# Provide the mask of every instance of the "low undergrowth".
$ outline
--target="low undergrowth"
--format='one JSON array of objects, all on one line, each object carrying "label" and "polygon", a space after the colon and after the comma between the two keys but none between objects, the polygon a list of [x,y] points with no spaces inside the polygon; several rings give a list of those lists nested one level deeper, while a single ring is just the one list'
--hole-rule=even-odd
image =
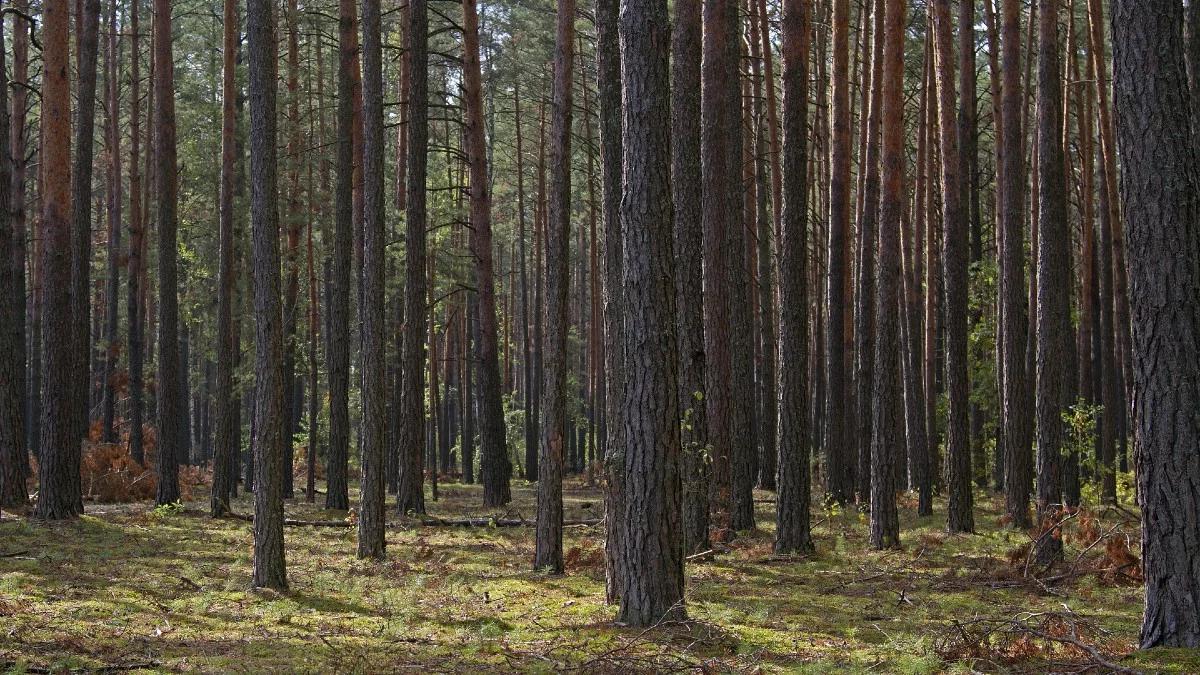
[{"label": "low undergrowth", "polygon": [[[386,562],[356,560],[353,527],[288,527],[286,534],[290,593],[250,591],[251,531],[245,520],[207,518],[205,487],[177,509],[153,509],[148,504],[92,505],[78,522],[54,525],[6,514],[0,525],[0,671],[135,670],[225,672],[537,671],[868,672],[1070,672],[1119,669],[1191,671],[1196,654],[1158,650],[1129,656],[1135,646],[1142,598],[1128,555],[1136,551],[1137,515],[1123,509],[1079,512],[1064,519],[1052,535],[1064,539],[1065,559],[1048,570],[1029,564],[1027,552],[1033,536],[1004,526],[991,496],[977,494],[979,535],[945,535],[943,503],[933,517],[917,518],[910,499],[902,499],[902,550],[868,552],[866,518],[854,509],[817,510],[814,515],[815,557],[780,557],[772,554],[772,494],[758,494],[758,529],[688,565],[688,621],[639,630],[614,626],[615,608],[604,604],[603,526],[567,526],[564,540],[567,574],[553,577],[532,571],[533,529],[524,527],[429,527],[391,515]],[[443,483],[439,501],[429,503],[431,515],[449,518],[492,515],[509,519],[533,518],[535,490],[524,482],[514,486],[514,504],[504,512],[484,511],[479,487]],[[565,489],[566,519],[587,522],[602,516],[602,497],[596,489],[574,482]],[[345,512],[326,512],[300,498],[286,505],[289,519],[354,521]],[[234,509],[249,514],[250,501],[242,496]]]}]

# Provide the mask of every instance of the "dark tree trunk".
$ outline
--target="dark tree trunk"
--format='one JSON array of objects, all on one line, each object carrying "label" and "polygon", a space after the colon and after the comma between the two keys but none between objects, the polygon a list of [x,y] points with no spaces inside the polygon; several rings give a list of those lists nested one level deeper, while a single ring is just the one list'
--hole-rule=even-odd
[{"label": "dark tree trunk", "polygon": [[882,159],[878,251],[879,270],[875,304],[876,324],[872,412],[870,544],[875,549],[896,548],[899,544],[895,476],[896,448],[900,447],[903,437],[900,401],[898,332],[899,242],[900,222],[903,216],[904,152],[903,104],[905,0],[879,0],[885,9],[885,38],[881,108]]},{"label": "dark tree trunk", "polygon": [[701,553],[709,548],[709,466],[707,452],[708,435],[705,405],[705,359],[703,306],[703,231],[695,225],[702,221],[702,204],[700,151],[702,0],[676,0],[672,39],[672,185],[674,212],[674,240],[678,354],[679,358],[678,395],[682,427],[683,543],[685,554]]},{"label": "dark tree trunk", "polygon": [[411,76],[409,102],[407,211],[406,222],[405,327],[400,429],[400,470],[397,503],[399,513],[424,513],[424,452],[426,437],[424,414],[424,385],[425,343],[429,313],[427,309],[426,193],[427,159],[429,140],[428,101],[428,0],[411,0],[409,10],[410,18],[409,33]]},{"label": "dark tree trunk", "polygon": [[647,626],[684,618],[684,568],[681,525],[680,440],[673,261],[670,168],[670,21],[666,0],[628,0],[621,4],[620,19],[623,127],[623,192],[620,212],[624,252],[624,353],[636,373],[623,388],[622,422],[624,427],[626,507],[621,527],[625,529],[624,541],[638,543],[623,548],[621,605],[617,620],[632,626]]},{"label": "dark tree trunk", "polygon": [[381,13],[379,0],[362,0],[363,66],[362,86],[363,178],[363,260],[361,299],[362,331],[362,397],[361,494],[358,529],[358,557],[380,559],[385,555],[385,514],[386,488],[384,472],[385,418],[386,396],[384,284],[386,207],[383,164],[385,153]]},{"label": "dark tree trunk", "polygon": [[101,380],[102,392],[102,414],[101,441],[114,444],[118,439],[115,424],[116,410],[116,393],[114,379],[118,366],[120,352],[119,319],[120,266],[121,250],[122,163],[120,149],[120,89],[118,81],[119,69],[118,63],[119,47],[117,21],[117,3],[113,3],[110,10],[106,52],[106,74],[107,120],[106,139],[108,156],[107,215],[108,224],[107,273],[105,292],[105,337],[104,366]]},{"label": "dark tree trunk", "polygon": [[12,226],[11,198],[10,119],[8,104],[8,83],[3,21],[0,17],[0,507],[24,506],[28,498],[25,482],[24,427],[22,399],[25,380],[21,344],[23,331],[18,329],[24,325],[24,298],[16,281],[16,276],[24,271],[9,263],[14,259],[15,238]]},{"label": "dark tree trunk", "polygon": [[353,74],[357,67],[357,53],[356,12],[354,0],[339,0],[339,51],[338,74],[337,147],[335,206],[329,314],[328,351],[328,371],[330,394],[330,436],[326,464],[326,509],[349,510],[348,486],[350,429],[348,402],[349,390],[351,265],[353,241],[353,206],[352,202],[354,99],[356,93]]},{"label": "dark tree trunk", "polygon": [[780,358],[778,447],[779,451],[778,491],[775,549],[777,553],[808,553],[813,551],[810,518],[810,470],[808,420],[808,299],[807,295],[808,181],[808,91],[811,36],[811,6],[802,0],[786,0],[783,9],[783,128],[784,200],[782,236],[780,240]]},{"label": "dark tree trunk", "polygon": [[[529,467],[536,466],[537,432],[532,413],[535,396],[530,325],[531,317],[528,265],[524,171],[524,151],[521,127],[520,85],[519,81],[514,84],[514,120],[516,143],[516,163],[518,206],[518,239],[520,262],[520,326],[522,349],[522,408],[524,413],[523,426],[525,446],[525,476],[527,480],[537,479]],[[471,387],[471,364],[469,358],[464,365],[467,394],[464,398],[464,408],[473,405],[473,391]],[[473,422],[473,414],[464,410],[465,416],[470,415]],[[468,346],[463,354],[473,353]],[[468,332],[468,343],[472,340]],[[464,443],[464,464],[466,456]]]},{"label": "dark tree trunk", "polygon": [[156,500],[159,505],[179,501],[178,463],[181,455],[186,403],[182,398],[183,392],[179,353],[179,343],[177,239],[177,174],[171,3],[166,0],[154,0],[154,45],[155,169],[158,239],[159,288],[157,403],[158,434],[157,439],[158,488]]},{"label": "dark tree trunk", "polygon": [[72,175],[71,210],[73,219],[72,240],[71,306],[75,361],[73,372],[78,378],[74,394],[74,414],[76,439],[87,439],[90,419],[90,398],[92,387],[91,296],[92,220],[95,113],[99,35],[100,0],[76,0],[76,47],[75,134]]},{"label": "dark tree trunk", "polygon": [[1200,467],[1197,463],[1197,392],[1200,385],[1200,353],[1196,339],[1200,326],[1200,232],[1195,225],[1200,212],[1200,180],[1196,168],[1196,149],[1190,138],[1189,110],[1181,40],[1182,5],[1164,0],[1146,2],[1116,1],[1113,10],[1113,46],[1118,142],[1123,166],[1121,188],[1129,250],[1133,333],[1136,468],[1141,506],[1146,599],[1140,647],[1200,647],[1200,617],[1195,610],[1200,600],[1200,546],[1192,514],[1200,510]]},{"label": "dark tree trunk", "polygon": [[741,248],[730,249],[728,229],[741,228],[741,189],[739,169],[741,158],[741,95],[739,83],[739,47],[738,4],[733,0],[704,0],[703,11],[701,145],[703,242],[705,373],[706,413],[712,470],[710,507],[715,527],[726,532],[731,527],[733,442],[732,333],[730,322],[731,288],[729,269],[740,269],[743,264]]},{"label": "dark tree trunk", "polygon": [[1000,349],[1002,370],[1001,423],[1004,431],[1005,489],[1006,513],[1014,527],[1028,528],[1031,524],[1028,506],[1032,474],[1029,431],[1027,382],[1025,370],[1027,326],[1024,292],[1023,187],[1024,181],[1021,118],[1022,95],[1020,77],[1020,0],[1002,0],[1002,39],[1003,43],[1001,125],[1003,140],[1000,146],[1000,262]]},{"label": "dark tree trunk", "polygon": [[131,95],[130,132],[131,148],[129,184],[130,190],[130,250],[128,263],[127,314],[129,353],[130,394],[129,449],[132,460],[144,465],[143,433],[144,385],[143,379],[144,357],[144,325],[145,309],[142,300],[145,282],[143,276],[145,242],[143,221],[141,164],[140,153],[141,142],[139,17],[140,13],[139,0],[132,0],[130,11],[130,31],[131,53],[130,65]]},{"label": "dark tree trunk", "polygon": [[231,460],[236,452],[238,412],[234,398],[234,372],[237,348],[234,338],[234,291],[238,273],[234,259],[235,218],[234,205],[237,112],[236,107],[237,90],[235,58],[239,40],[239,16],[237,0],[224,0],[223,16],[222,143],[219,207],[219,256],[216,397],[215,403],[216,427],[215,451],[210,511],[213,517],[220,517],[229,512],[229,498],[237,478],[236,467]]},{"label": "dark tree trunk", "polygon": [[463,95],[467,125],[465,131],[466,151],[470,168],[470,243],[475,265],[476,304],[479,326],[479,340],[476,344],[479,366],[479,425],[481,448],[481,474],[484,490],[484,506],[500,506],[511,501],[510,477],[512,470],[508,455],[497,349],[497,332],[490,193],[488,189],[489,173],[483,114],[482,81],[479,54],[479,23],[475,0],[462,0],[464,49],[463,70]]},{"label": "dark tree trunk", "polygon": [[[1037,322],[1036,391],[1037,499],[1038,529],[1043,533],[1053,523],[1062,498],[1062,453],[1068,438],[1063,416],[1072,402],[1070,365],[1073,361],[1070,295],[1072,286],[1070,252],[1071,236],[1069,227],[1063,137],[1062,74],[1060,66],[1058,32],[1059,0],[1039,0],[1037,102],[1038,146],[1039,230],[1037,260]],[[1047,565],[1062,556],[1061,536],[1039,536],[1036,557],[1040,564]]]},{"label": "dark tree trunk", "polygon": [[946,334],[946,372],[948,400],[946,468],[948,493],[947,530],[953,533],[974,531],[973,500],[971,477],[967,335],[968,327],[968,215],[964,201],[963,181],[959,129],[954,120],[956,107],[955,98],[952,24],[949,0],[935,0],[931,7],[934,23],[937,70],[937,102],[941,165],[943,248],[942,253],[945,307],[943,318]]},{"label": "dark tree trunk", "polygon": [[848,427],[850,423],[845,341],[847,310],[847,290],[846,285],[850,246],[847,241],[851,210],[851,116],[849,48],[850,12],[849,0],[834,0],[832,10],[832,84],[831,95],[833,132],[831,153],[828,237],[828,272],[826,276],[826,304],[829,314],[826,324],[826,350],[824,366],[826,373],[824,474],[826,478],[825,492],[835,503],[846,504],[852,500],[851,467],[855,460],[852,456]]},{"label": "dark tree trunk", "polygon": [[[625,502],[624,445],[621,406],[625,381],[624,352],[624,316],[623,245],[619,211],[622,191],[622,95],[619,44],[619,0],[597,0],[595,8],[597,39],[596,52],[601,168],[605,279],[604,288],[604,378],[603,385],[605,409],[603,434],[605,477],[605,515],[609,523],[624,523]],[[607,527],[605,536],[606,578],[606,599],[610,604],[619,600],[624,581],[619,577],[623,571],[624,529],[620,527]]]},{"label": "dark tree trunk", "polygon": [[871,469],[873,373],[875,329],[874,317],[877,235],[879,215],[880,171],[880,131],[884,44],[885,34],[883,0],[874,0],[871,76],[865,138],[865,166],[860,174],[862,185],[862,204],[858,217],[858,254],[854,312],[854,362],[856,428],[854,434],[857,445],[857,491],[860,504],[866,504],[870,499],[872,476]]},{"label": "dark tree trunk", "polygon": [[191,356],[191,331],[189,323],[183,322],[180,330],[179,341],[178,399],[181,416],[176,428],[178,435],[178,460],[180,465],[192,465],[193,417],[190,404],[191,398],[190,370]]},{"label": "dark tree trunk", "polygon": [[41,98],[42,140],[41,160],[43,165],[41,289],[42,334],[44,338],[41,449],[39,459],[39,493],[36,513],[39,518],[53,520],[74,518],[82,513],[78,432],[74,393],[78,380],[85,379],[77,372],[77,359],[74,351],[71,297],[71,224],[69,214],[71,182],[71,140],[69,66],[69,8],[67,0],[46,0],[42,12],[43,70]]},{"label": "dark tree trunk", "polygon": [[[24,438],[20,448],[23,477],[30,474],[29,456],[35,451],[40,435],[40,390],[33,384],[40,383],[40,363],[33,357],[40,352],[38,326],[39,318],[36,312],[37,292],[27,283],[26,268],[27,260],[31,268],[37,268],[27,248],[28,220],[26,175],[27,157],[27,109],[29,92],[21,85],[12,89],[10,131],[11,135],[12,177],[11,197],[13,238],[13,296],[18,303],[17,328],[19,339],[14,346],[21,368],[15,373],[22,401]],[[21,22],[14,25],[12,79],[14,83],[28,84],[29,72],[29,41],[32,24]],[[28,12],[28,0],[16,0],[12,5],[19,11]]]},{"label": "dark tree trunk", "polygon": [[282,441],[285,419],[282,371],[283,337],[280,278],[279,218],[276,206],[278,164],[276,142],[276,109],[277,41],[274,3],[270,0],[249,0],[247,14],[247,36],[249,49],[250,152],[250,203],[253,249],[254,308],[256,332],[255,436],[254,441],[255,463],[253,586],[284,590],[288,588],[284,554],[283,518]]},{"label": "dark tree trunk", "polygon": [[538,504],[534,568],[563,573],[562,528],[563,517],[562,478],[567,428],[566,420],[568,355],[567,350],[570,236],[572,82],[574,47],[575,0],[557,0],[556,40],[555,45],[552,125],[550,139],[550,179],[546,225],[546,347],[542,399],[543,412],[539,458]]},{"label": "dark tree trunk", "polygon": [[302,220],[299,183],[300,139],[298,64],[299,52],[297,29],[298,0],[286,0],[284,21],[287,27],[287,57],[286,62],[287,110],[285,115],[288,134],[286,151],[288,159],[287,187],[284,193],[285,215],[283,219],[286,235],[286,249],[284,253],[284,267],[287,276],[284,285],[283,315],[284,337],[283,372],[284,392],[283,473],[283,495],[285,499],[294,497],[294,437],[300,422],[300,406],[296,398],[296,379],[299,276],[299,240]]}]

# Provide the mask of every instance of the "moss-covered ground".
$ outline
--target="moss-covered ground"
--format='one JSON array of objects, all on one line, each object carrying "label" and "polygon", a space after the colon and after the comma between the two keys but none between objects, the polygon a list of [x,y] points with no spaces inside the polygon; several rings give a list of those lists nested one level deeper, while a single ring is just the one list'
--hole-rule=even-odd
[{"label": "moss-covered ground", "polygon": [[[977,535],[944,535],[944,503],[930,517],[916,518],[911,500],[902,499],[902,550],[867,551],[865,516],[856,511],[817,509],[813,519],[817,554],[808,558],[782,558],[772,555],[773,494],[758,494],[758,531],[740,533],[727,548],[687,564],[689,622],[641,630],[614,626],[615,609],[604,602],[603,526],[575,526],[565,529],[566,575],[550,576],[532,570],[533,528],[421,526],[391,514],[386,562],[356,560],[354,527],[287,527],[288,594],[250,590],[251,524],[238,519],[208,519],[203,489],[177,510],[144,505],[92,505],[79,521],[54,525],[6,513],[0,523],[0,671],[130,670],[224,672],[566,671],[603,672],[685,671],[716,672],[1070,672],[1119,666],[1146,671],[1200,672],[1200,654],[1182,651],[1134,653],[1142,601],[1136,564],[1122,567],[1122,549],[1136,550],[1136,514],[1116,509],[1079,514],[1064,525],[1065,561],[1048,571],[1025,563],[1029,534],[1006,527],[994,497],[977,493]],[[535,488],[519,481],[511,508],[501,513],[484,511],[479,487],[444,483],[429,513],[451,519],[475,514],[533,518]],[[566,488],[567,519],[597,519],[604,511],[599,490],[573,481]],[[287,503],[289,518],[344,520],[346,512],[326,512],[299,499]],[[243,496],[234,508],[245,515],[252,507]]]}]

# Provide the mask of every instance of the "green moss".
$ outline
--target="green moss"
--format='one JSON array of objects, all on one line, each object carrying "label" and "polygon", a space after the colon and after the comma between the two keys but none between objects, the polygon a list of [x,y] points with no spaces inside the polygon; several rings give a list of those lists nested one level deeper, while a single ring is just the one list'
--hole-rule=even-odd
[{"label": "green moss", "polygon": [[[152,670],[338,672],[481,670],[557,671],[567,668],[640,671],[691,668],[793,672],[963,672],[1013,667],[1037,670],[1040,664],[1081,658],[1059,646],[1040,644],[1022,654],[982,654],[946,641],[958,622],[1011,616],[1022,611],[1061,610],[1063,603],[1107,633],[1097,643],[1113,659],[1131,651],[1138,628],[1140,589],[1105,585],[1090,575],[1057,588],[1060,598],[1024,582],[1007,555],[1029,538],[999,525],[1000,505],[987,495],[978,494],[980,535],[946,536],[941,515],[917,519],[906,501],[901,508],[903,551],[868,552],[866,518],[855,509],[818,509],[814,521],[816,556],[779,560],[772,555],[773,513],[760,503],[760,530],[740,536],[727,554],[687,567],[689,623],[642,631],[614,626],[615,608],[604,604],[603,533],[599,527],[570,527],[564,535],[568,574],[556,577],[532,571],[533,531],[529,528],[429,528],[398,521],[388,528],[388,559],[377,563],[355,558],[354,528],[288,527],[286,534],[290,593],[283,595],[249,590],[252,543],[249,522],[206,518],[204,494],[182,506],[156,510],[144,505],[94,507],[75,523],[57,524],[7,519],[0,523],[0,553],[23,552],[0,560],[0,671],[141,666]],[[444,483],[440,502],[427,502],[434,515],[503,515],[482,508],[480,487]],[[1134,667],[1165,672],[1200,672],[1200,655],[1188,651],[1156,650],[1129,657]],[[595,488],[572,483],[567,489],[567,519],[601,516],[602,498]],[[287,505],[288,517],[307,520],[346,518],[295,500]],[[534,513],[534,486],[516,483],[512,511]],[[252,504],[243,496],[233,508],[247,514]],[[1079,553],[1068,539],[1068,561]],[[979,649],[1001,649],[994,639]]]}]

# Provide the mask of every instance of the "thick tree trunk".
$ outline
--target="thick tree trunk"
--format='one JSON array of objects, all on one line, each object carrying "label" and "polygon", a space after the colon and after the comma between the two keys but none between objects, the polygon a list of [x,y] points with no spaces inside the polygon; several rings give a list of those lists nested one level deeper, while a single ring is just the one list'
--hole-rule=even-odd
[{"label": "thick tree trunk", "polygon": [[1022,92],[1020,78],[1020,0],[1002,0],[1002,96],[1001,112],[1002,144],[998,146],[1001,164],[999,188],[1000,228],[1000,349],[1002,371],[1001,424],[1004,430],[1005,492],[1006,513],[1014,527],[1027,528],[1031,523],[1028,506],[1032,474],[1026,367],[1027,320],[1025,302],[1023,216],[1023,186],[1025,181],[1021,121]]},{"label": "thick tree trunk", "polygon": [[621,210],[624,257],[624,350],[633,375],[623,388],[622,422],[624,426],[626,507],[621,527],[625,529],[623,556],[621,605],[617,620],[635,627],[684,618],[684,568],[681,524],[680,441],[675,303],[670,172],[670,22],[666,0],[628,0],[621,5],[620,18],[623,126],[623,192]]},{"label": "thick tree trunk", "polygon": [[878,249],[879,274],[875,297],[876,333],[875,338],[872,413],[870,544],[875,549],[896,548],[899,544],[895,475],[896,450],[903,441],[900,400],[898,331],[899,243],[900,222],[903,217],[904,151],[903,105],[905,0],[879,0],[885,11],[885,38],[881,108],[882,162]]},{"label": "thick tree trunk", "polygon": [[1200,508],[1200,465],[1197,461],[1197,392],[1200,387],[1200,353],[1196,337],[1200,329],[1200,232],[1195,225],[1200,212],[1200,180],[1196,168],[1196,149],[1190,139],[1189,111],[1180,31],[1183,7],[1177,2],[1117,0],[1113,7],[1115,97],[1120,155],[1123,162],[1121,185],[1130,257],[1136,452],[1139,502],[1143,513],[1142,528],[1146,599],[1140,647],[1200,647],[1200,544],[1193,516]]},{"label": "thick tree trunk", "polygon": [[566,445],[567,353],[570,235],[572,82],[574,51],[575,0],[558,0],[554,65],[553,112],[550,140],[550,180],[546,226],[546,332],[545,375],[543,380],[541,442],[539,457],[538,507],[534,568],[559,573],[564,571],[562,545],[563,508],[562,499],[562,475]]},{"label": "thick tree trunk", "polygon": [[159,281],[158,324],[157,418],[158,422],[157,453],[158,485],[156,500],[158,504],[169,504],[179,500],[178,466],[183,439],[186,402],[183,395],[179,350],[179,332],[177,238],[178,214],[174,74],[171,3],[166,0],[154,0],[154,37],[155,175],[157,212]]},{"label": "thick tree trunk", "polygon": [[955,122],[955,81],[952,26],[949,0],[935,0],[931,6],[934,22],[937,75],[937,103],[941,166],[943,245],[943,290],[945,299],[946,373],[949,404],[947,423],[947,480],[949,495],[947,529],[953,533],[974,531],[973,501],[971,477],[967,335],[968,329],[968,248],[969,217],[962,182],[968,178],[962,175],[959,129]]},{"label": "thick tree trunk", "polygon": [[339,0],[339,38],[336,181],[332,263],[332,283],[329,309],[328,360],[330,399],[330,437],[326,468],[327,481],[326,508],[340,510],[349,509],[348,487],[350,424],[348,404],[350,371],[350,324],[351,270],[354,215],[352,197],[354,165],[354,100],[356,93],[354,73],[357,69],[357,16],[354,0]]},{"label": "thick tree trunk", "polygon": [[288,588],[284,554],[283,518],[282,441],[285,419],[282,371],[283,336],[280,279],[279,217],[276,205],[278,164],[276,142],[276,48],[275,10],[273,0],[249,0],[247,14],[247,35],[249,49],[250,152],[250,204],[252,231],[254,307],[256,333],[255,436],[254,441],[255,463],[253,586],[284,590]]},{"label": "thick tree trunk", "polygon": [[131,146],[129,182],[130,206],[129,228],[130,232],[130,250],[128,262],[127,309],[130,385],[129,450],[132,460],[144,465],[143,428],[144,308],[142,300],[144,284],[143,276],[145,240],[143,222],[141,162],[141,123],[139,23],[140,8],[138,0],[132,0],[130,11],[130,38],[131,50],[130,69],[131,89],[130,136]]},{"label": "thick tree trunk", "polygon": [[[26,263],[34,270],[37,265],[36,256],[30,254],[27,245],[29,220],[26,195],[27,137],[27,109],[29,92],[21,85],[11,91],[11,126],[12,185],[11,192],[13,240],[13,282],[12,291],[19,304],[16,329],[20,338],[15,346],[18,361],[22,367],[15,373],[21,397],[24,437],[20,448],[23,477],[30,474],[29,456],[35,451],[40,434],[39,418],[40,391],[32,385],[40,380],[40,365],[33,356],[41,351],[34,336],[38,334],[37,289],[32,288],[26,277]],[[13,49],[12,82],[28,85],[29,71],[29,38],[32,25],[20,19],[13,27]],[[12,5],[19,11],[28,12],[28,0],[16,0]]]},{"label": "thick tree trunk", "polygon": [[424,453],[426,438],[424,415],[424,386],[425,342],[429,315],[427,309],[426,193],[429,135],[428,108],[428,0],[411,0],[409,34],[411,73],[409,104],[406,239],[404,367],[401,398],[400,443],[400,470],[397,508],[400,513],[424,513]]},{"label": "thick tree trunk", "polygon": [[[1037,258],[1037,329],[1036,386],[1037,504],[1038,529],[1043,532],[1052,525],[1062,501],[1062,452],[1069,438],[1063,416],[1071,404],[1071,378],[1069,370],[1072,360],[1070,230],[1069,226],[1063,139],[1062,74],[1060,65],[1058,33],[1059,0],[1039,0],[1037,108],[1039,227]],[[1048,565],[1062,555],[1062,539],[1058,536],[1039,536],[1036,557],[1039,564]]]},{"label": "thick tree trunk", "polygon": [[363,49],[362,104],[363,162],[363,260],[361,299],[362,329],[362,404],[361,489],[357,553],[360,558],[382,559],[385,555],[385,516],[386,486],[384,477],[386,382],[384,334],[386,330],[384,306],[385,225],[386,209],[383,165],[385,152],[381,13],[379,0],[362,0]]},{"label": "thick tree trunk", "polygon": [[500,506],[511,501],[510,479],[512,468],[509,459],[501,394],[497,348],[497,322],[493,257],[491,203],[487,149],[484,125],[481,70],[479,52],[479,21],[474,0],[463,0],[463,34],[464,38],[463,95],[466,118],[465,142],[470,172],[470,246],[475,265],[476,305],[479,324],[479,340],[476,346],[479,363],[479,427],[481,447],[481,474],[484,490],[484,506]]},{"label": "thick tree trunk", "polygon": [[808,68],[811,39],[811,6],[802,0],[786,0],[783,10],[783,131],[784,197],[783,224],[779,245],[780,263],[780,358],[778,446],[779,450],[778,491],[775,549],[777,553],[810,553],[813,549],[810,520],[810,488],[808,414],[808,299],[807,295],[808,183]]}]

